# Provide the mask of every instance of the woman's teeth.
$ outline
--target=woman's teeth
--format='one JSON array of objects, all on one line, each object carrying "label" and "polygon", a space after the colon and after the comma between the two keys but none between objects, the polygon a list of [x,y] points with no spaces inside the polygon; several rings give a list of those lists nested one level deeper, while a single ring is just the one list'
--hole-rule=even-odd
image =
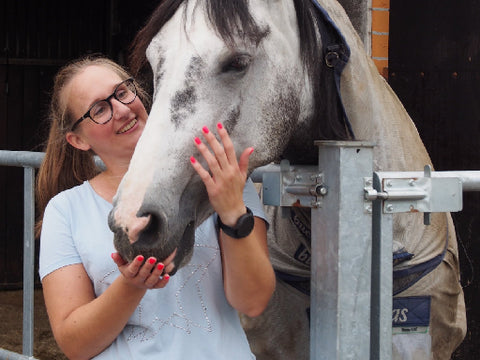
[{"label": "woman's teeth", "polygon": [[129,130],[137,123],[137,119],[136,118],[134,119],[121,129],[116,133],[120,134],[124,133]]}]

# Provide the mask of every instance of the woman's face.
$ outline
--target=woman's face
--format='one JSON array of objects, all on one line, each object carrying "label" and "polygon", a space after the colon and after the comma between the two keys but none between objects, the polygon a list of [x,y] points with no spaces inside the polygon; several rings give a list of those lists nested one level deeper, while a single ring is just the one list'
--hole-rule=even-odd
[{"label": "woman's face", "polygon": [[[123,104],[113,97],[109,100],[113,110],[113,115],[110,121],[103,125],[94,123],[90,118],[86,118],[76,127],[75,132],[67,133],[67,141],[73,146],[83,150],[92,150],[106,162],[117,159],[129,162],[139,138],[143,131],[148,115],[138,95],[131,104]],[[125,80],[112,70],[105,66],[94,65],[86,68],[72,79],[65,89],[67,105],[76,120],[81,118],[95,102],[105,99],[113,93],[118,84]]]}]

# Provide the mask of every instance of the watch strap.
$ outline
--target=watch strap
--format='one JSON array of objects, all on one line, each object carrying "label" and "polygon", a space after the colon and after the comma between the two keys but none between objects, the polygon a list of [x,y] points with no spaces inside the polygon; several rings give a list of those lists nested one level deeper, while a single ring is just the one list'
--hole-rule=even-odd
[{"label": "watch strap", "polygon": [[252,232],[254,225],[254,217],[252,212],[247,206],[246,208],[247,212],[239,217],[235,225],[236,226],[231,227],[224,224],[218,215],[218,220],[219,228],[227,235],[232,238],[238,239],[243,238],[247,236]]}]

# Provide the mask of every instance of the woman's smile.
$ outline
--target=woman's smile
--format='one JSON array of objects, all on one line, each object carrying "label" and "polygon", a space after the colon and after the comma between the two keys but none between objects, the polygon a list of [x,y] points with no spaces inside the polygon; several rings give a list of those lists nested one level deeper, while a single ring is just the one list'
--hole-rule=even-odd
[{"label": "woman's smile", "polygon": [[117,134],[122,134],[128,131],[134,127],[137,123],[138,122],[137,118],[135,118],[130,121],[124,126],[117,131]]}]

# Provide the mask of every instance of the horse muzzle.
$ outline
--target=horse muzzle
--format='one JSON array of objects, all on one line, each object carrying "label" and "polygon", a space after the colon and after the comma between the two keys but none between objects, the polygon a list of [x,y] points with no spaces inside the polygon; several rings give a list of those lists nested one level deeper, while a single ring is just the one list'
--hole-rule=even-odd
[{"label": "horse muzzle", "polygon": [[137,216],[128,220],[128,225],[116,223],[115,214],[115,208],[109,213],[109,225],[114,235],[114,246],[123,259],[131,263],[136,256],[141,255],[146,258],[153,257],[160,262],[164,260],[177,249],[174,261],[175,269],[169,273],[173,276],[177,269],[187,262],[190,257],[194,242],[195,235],[194,233],[195,225],[193,220],[189,221],[178,229],[169,229],[169,225],[165,214],[160,212],[146,211],[137,214]]}]

